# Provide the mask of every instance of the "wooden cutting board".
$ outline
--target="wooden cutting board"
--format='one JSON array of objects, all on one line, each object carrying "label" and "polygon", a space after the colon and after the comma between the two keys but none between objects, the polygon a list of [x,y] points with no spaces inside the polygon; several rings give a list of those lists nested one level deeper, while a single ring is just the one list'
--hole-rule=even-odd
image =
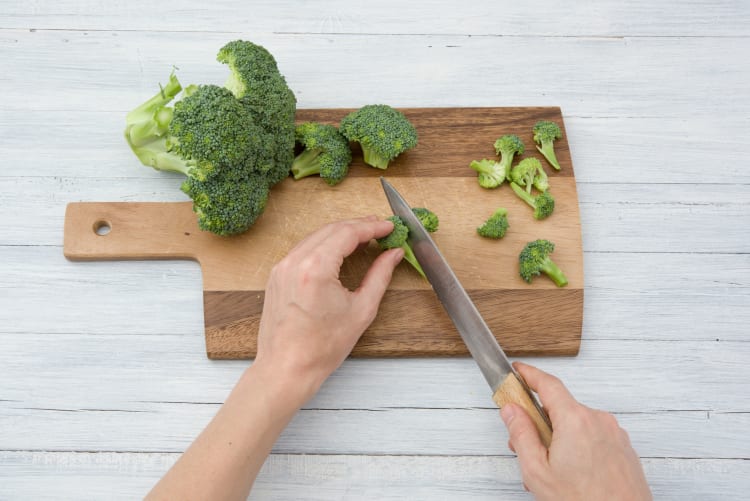
[{"label": "wooden cutting board", "polygon": [[[165,203],[70,203],[67,208],[64,233],[64,255],[72,260],[187,259],[200,262],[203,279],[206,347],[209,359],[254,358],[256,339],[269,270],[305,235],[324,224],[338,219],[375,214],[382,217],[392,215],[378,180],[383,174],[413,206],[428,207],[440,216],[440,227],[433,237],[508,355],[576,355],[580,346],[583,303],[583,260],[580,222],[574,173],[560,108],[427,108],[402,110],[418,129],[419,145],[402,155],[385,171],[366,166],[356,145],[348,179],[332,188],[316,177],[299,180],[288,179],[273,188],[265,213],[249,231],[237,237],[220,237],[199,230],[189,202]],[[397,267],[376,319],[351,353],[359,357],[467,355],[467,349],[428,283],[405,262]],[[526,144],[526,156],[537,156],[545,166],[556,203],[554,215],[543,221],[533,220],[531,208],[518,199],[507,184],[493,191],[480,188],[469,165],[472,160],[494,157],[493,142],[503,134],[518,134]],[[529,285],[518,275],[518,255],[526,242],[539,238],[551,239],[557,245],[553,257],[569,278],[566,288],[558,288],[543,275]],[[555,121],[563,130],[563,137],[555,147],[562,170],[556,173],[535,149],[531,129],[540,118]],[[341,269],[341,281],[353,289],[379,251],[374,241],[368,248],[348,258]],[[510,226],[505,238],[497,242],[479,237],[474,230],[500,205],[508,209]],[[298,110],[298,122],[312,120],[335,124],[351,110],[346,109]],[[97,231],[103,224],[111,230],[104,236]]]}]

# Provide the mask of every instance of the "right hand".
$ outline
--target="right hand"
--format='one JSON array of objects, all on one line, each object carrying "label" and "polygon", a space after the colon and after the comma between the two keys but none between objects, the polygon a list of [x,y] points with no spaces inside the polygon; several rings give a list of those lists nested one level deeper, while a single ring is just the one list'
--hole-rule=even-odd
[{"label": "right hand", "polygon": [[651,500],[652,498],[638,455],[632,447],[628,435],[618,424],[614,416],[605,412],[589,408],[576,401],[559,379],[532,366],[515,362],[514,367],[538,395],[551,420],[553,429],[552,441],[549,449],[545,448],[531,419],[522,408],[514,404],[506,404],[500,412],[510,434],[509,446],[518,456],[525,488],[539,500]]}]

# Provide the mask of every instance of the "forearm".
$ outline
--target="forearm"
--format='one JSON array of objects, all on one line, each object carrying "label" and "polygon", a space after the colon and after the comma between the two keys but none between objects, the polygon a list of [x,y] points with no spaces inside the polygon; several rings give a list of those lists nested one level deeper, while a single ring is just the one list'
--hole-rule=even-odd
[{"label": "forearm", "polygon": [[314,391],[303,383],[289,379],[283,380],[260,364],[255,364],[247,369],[214,418],[173,467],[149,494],[148,499],[245,499],[260,469],[278,437],[297,411]]}]

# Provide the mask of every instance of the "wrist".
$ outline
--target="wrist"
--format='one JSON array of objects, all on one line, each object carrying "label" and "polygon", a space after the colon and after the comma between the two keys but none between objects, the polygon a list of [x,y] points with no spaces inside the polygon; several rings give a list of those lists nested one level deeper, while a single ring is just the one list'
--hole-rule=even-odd
[{"label": "wrist", "polygon": [[257,358],[242,376],[242,380],[251,380],[262,387],[277,401],[283,406],[288,407],[294,412],[300,408],[316,394],[322,382],[303,371],[297,371],[269,361],[263,358]]}]

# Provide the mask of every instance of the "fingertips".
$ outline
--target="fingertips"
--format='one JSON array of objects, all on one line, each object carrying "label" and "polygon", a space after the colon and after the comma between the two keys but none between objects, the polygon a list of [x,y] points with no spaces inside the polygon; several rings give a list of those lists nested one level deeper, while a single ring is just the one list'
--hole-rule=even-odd
[{"label": "fingertips", "polygon": [[388,250],[380,254],[375,260],[366,274],[356,292],[358,307],[364,316],[364,320],[368,325],[374,318],[377,313],[377,309],[391,279],[393,271],[403,257],[403,249],[398,248]]},{"label": "fingertips", "polygon": [[531,365],[520,362],[515,362],[512,364],[530,388],[538,394],[542,404],[548,412],[554,425],[557,416],[562,414],[571,408],[578,404],[578,403],[561,380],[556,377],[537,368]]}]

